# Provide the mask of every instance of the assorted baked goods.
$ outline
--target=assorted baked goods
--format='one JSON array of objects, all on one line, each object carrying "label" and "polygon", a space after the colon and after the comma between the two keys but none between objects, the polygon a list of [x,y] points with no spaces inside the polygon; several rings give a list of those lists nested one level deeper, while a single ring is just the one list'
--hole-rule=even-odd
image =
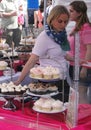
[{"label": "assorted baked goods", "polygon": [[40,111],[43,112],[59,112],[63,110],[64,110],[63,102],[59,100],[56,100],[50,97],[51,98],[41,98],[34,102],[34,107],[33,105],[34,110]]},{"label": "assorted baked goods", "polygon": [[0,45],[0,50],[7,50],[9,47],[10,46],[6,43],[3,44],[2,42]]},{"label": "assorted baked goods", "polygon": [[55,84],[47,83],[30,83],[28,86],[30,92],[37,94],[46,94],[54,92],[57,92],[58,90],[57,86],[53,85]]},{"label": "assorted baked goods", "polygon": [[19,95],[24,93],[24,91],[25,93],[28,88],[26,85],[22,86],[23,85],[19,85],[17,86],[13,84],[15,83],[11,82],[9,83],[4,83],[0,84],[0,93],[6,95]]},{"label": "assorted baked goods", "polygon": [[18,46],[16,49],[17,52],[31,52],[33,47],[34,46]]},{"label": "assorted baked goods", "polygon": [[7,68],[8,64],[8,63],[4,61],[0,61],[0,70],[5,70]]},{"label": "assorted baked goods", "polygon": [[60,73],[59,69],[55,67],[49,66],[44,67],[38,66],[39,67],[35,67],[30,70],[30,77],[41,79],[56,79],[60,77]]},{"label": "assorted baked goods", "polygon": [[25,44],[28,45],[26,44],[30,45],[34,45],[35,43],[35,39],[32,38],[34,37],[25,37],[27,38],[22,38],[20,44]]}]

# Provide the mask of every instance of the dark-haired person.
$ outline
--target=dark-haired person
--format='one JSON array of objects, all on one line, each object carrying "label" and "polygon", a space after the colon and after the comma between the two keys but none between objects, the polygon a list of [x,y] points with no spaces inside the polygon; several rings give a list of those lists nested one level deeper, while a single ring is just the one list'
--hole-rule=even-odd
[{"label": "dark-haired person", "polygon": [[[71,32],[68,38],[70,45],[71,50],[68,53],[68,57],[73,57],[74,59],[75,49],[75,33],[79,33],[80,47],[80,59],[84,60],[82,61],[87,61],[91,60],[91,24],[88,17],[87,12],[87,6],[85,2],[83,1],[74,1],[70,3],[69,8],[70,16],[70,20],[75,22],[76,23]],[[80,68],[80,85],[79,89],[80,97],[80,101],[78,101],[82,103],[86,103],[88,102],[87,97],[87,85],[88,87],[91,83],[91,69],[88,69],[82,66]],[[70,75],[72,78],[73,79],[74,62],[70,62]]]},{"label": "dark-haired person", "polygon": [[36,11],[34,11],[34,27],[37,28],[42,28],[43,26],[44,12],[44,4],[42,4],[38,7],[40,8]]}]

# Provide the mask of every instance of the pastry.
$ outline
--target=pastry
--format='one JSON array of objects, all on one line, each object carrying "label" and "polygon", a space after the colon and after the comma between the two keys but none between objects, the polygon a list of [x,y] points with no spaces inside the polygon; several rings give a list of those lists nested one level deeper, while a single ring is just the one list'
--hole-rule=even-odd
[{"label": "pastry", "polygon": [[60,100],[56,100],[52,103],[52,107],[53,111],[60,111],[63,107],[63,102],[60,101]]},{"label": "pastry", "polygon": [[8,63],[4,61],[0,61],[0,70],[5,70],[8,65]]}]

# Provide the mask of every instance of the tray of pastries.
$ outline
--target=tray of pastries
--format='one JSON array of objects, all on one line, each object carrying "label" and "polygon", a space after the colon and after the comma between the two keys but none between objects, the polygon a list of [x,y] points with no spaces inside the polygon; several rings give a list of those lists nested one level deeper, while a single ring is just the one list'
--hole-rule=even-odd
[{"label": "tray of pastries", "polygon": [[33,47],[33,45],[29,46],[20,46],[15,49],[16,52],[31,52]]},{"label": "tray of pastries", "polygon": [[41,80],[45,81],[54,80],[52,81],[56,80],[59,80],[60,78],[60,72],[58,68],[50,66],[43,67],[39,66],[35,67],[31,69],[30,70],[30,77],[32,78]]},{"label": "tray of pastries", "polygon": [[60,92],[58,92],[58,87],[53,84],[49,83],[30,83],[28,86],[29,89],[28,89],[26,93],[32,96],[46,97],[48,97],[56,95]]},{"label": "tray of pastries", "polygon": [[0,60],[0,70],[5,70],[7,68],[8,64],[7,62],[2,60],[1,62]]},{"label": "tray of pastries", "polygon": [[62,112],[66,110],[66,107],[64,106],[62,101],[53,99],[54,98],[42,98],[38,99],[38,100],[34,102],[33,110],[40,113],[45,113],[49,114]]},{"label": "tray of pastries", "polygon": [[22,86],[23,85],[17,85],[19,86],[13,85],[15,84],[11,81],[10,83],[4,83],[0,84],[0,96],[6,97],[7,96],[12,96],[21,95],[25,93],[28,88],[26,85]]},{"label": "tray of pastries", "polygon": [[20,42],[20,45],[26,45],[24,44],[29,45],[34,45],[35,43],[35,39],[34,39],[31,37],[25,37],[27,38],[22,38]]}]

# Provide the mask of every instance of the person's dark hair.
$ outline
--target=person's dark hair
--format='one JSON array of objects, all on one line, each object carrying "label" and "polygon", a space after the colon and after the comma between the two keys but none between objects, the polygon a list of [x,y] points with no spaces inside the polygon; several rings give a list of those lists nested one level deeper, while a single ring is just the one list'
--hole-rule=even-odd
[{"label": "person's dark hair", "polygon": [[39,8],[41,13],[42,12],[44,11],[44,5],[40,5]]},{"label": "person's dark hair", "polygon": [[87,6],[85,2],[83,1],[74,1],[70,3],[70,6],[72,6],[72,8],[77,12],[82,14],[80,15],[76,25],[76,27],[74,31],[76,32],[80,30],[83,24],[88,23],[91,25],[91,24],[88,17],[87,12]]},{"label": "person's dark hair", "polygon": [[62,5],[56,5],[51,11],[47,18],[47,24],[52,27],[52,20],[56,19],[57,18],[62,14],[67,14],[69,19],[69,13],[66,7]]}]

